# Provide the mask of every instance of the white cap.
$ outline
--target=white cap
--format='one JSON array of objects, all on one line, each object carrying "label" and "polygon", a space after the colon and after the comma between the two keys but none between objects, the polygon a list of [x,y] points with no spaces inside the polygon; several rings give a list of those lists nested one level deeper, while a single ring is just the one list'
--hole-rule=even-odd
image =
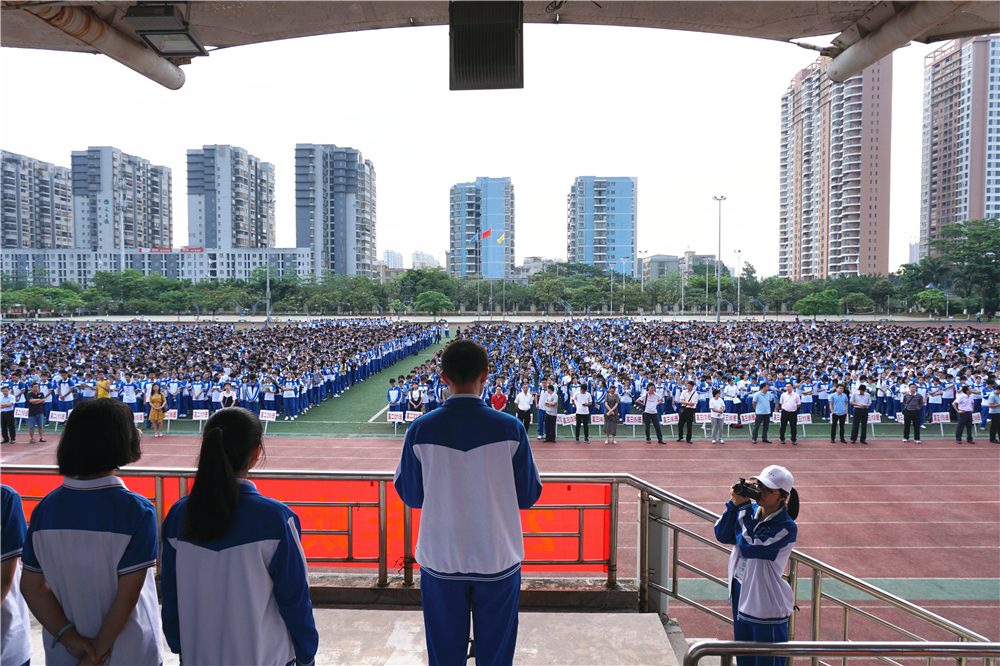
[{"label": "white cap", "polygon": [[769,488],[773,490],[780,489],[790,493],[793,487],[794,482],[792,474],[786,468],[775,465],[771,465],[767,467],[755,478]]}]

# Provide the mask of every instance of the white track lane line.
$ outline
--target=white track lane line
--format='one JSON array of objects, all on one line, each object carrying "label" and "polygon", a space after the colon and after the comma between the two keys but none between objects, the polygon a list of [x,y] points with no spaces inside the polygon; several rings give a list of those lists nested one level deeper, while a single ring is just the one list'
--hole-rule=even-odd
[{"label": "white track lane line", "polygon": [[377,418],[387,411],[389,407],[388,403],[383,409],[378,412],[372,417],[368,420],[368,424],[374,422]]}]

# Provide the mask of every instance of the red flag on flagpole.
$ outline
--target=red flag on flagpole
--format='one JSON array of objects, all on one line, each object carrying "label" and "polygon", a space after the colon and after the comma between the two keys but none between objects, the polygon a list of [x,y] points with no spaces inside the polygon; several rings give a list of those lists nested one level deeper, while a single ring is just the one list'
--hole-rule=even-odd
[{"label": "red flag on flagpole", "polygon": [[492,232],[492,229],[488,229],[482,234],[482,238],[484,239],[490,237]]}]

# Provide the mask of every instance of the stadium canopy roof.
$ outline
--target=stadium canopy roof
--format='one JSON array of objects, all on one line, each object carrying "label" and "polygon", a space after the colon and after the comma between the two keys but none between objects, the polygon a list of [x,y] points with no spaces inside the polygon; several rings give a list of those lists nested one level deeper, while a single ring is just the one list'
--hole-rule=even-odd
[{"label": "stadium canopy roof", "polygon": [[[142,39],[139,33],[174,23],[193,30],[196,47],[227,48],[270,41],[342,32],[449,24],[449,3],[444,1],[370,2],[327,1],[303,2],[231,2],[227,1],[62,3],[3,0],[0,15],[0,46],[104,54],[174,90],[184,84],[184,73],[178,68],[200,53],[185,53],[185,39],[163,39],[163,32]],[[1000,2],[963,0],[907,2],[838,1],[674,1],[628,2],[557,0],[550,2],[523,2],[524,23],[577,24],[654,28],[723,34],[789,42],[822,35],[839,34],[829,45],[816,45],[834,59],[827,71],[832,79],[842,81],[911,40],[926,43],[1000,31]],[[156,7],[169,10],[154,16],[149,13]]]}]

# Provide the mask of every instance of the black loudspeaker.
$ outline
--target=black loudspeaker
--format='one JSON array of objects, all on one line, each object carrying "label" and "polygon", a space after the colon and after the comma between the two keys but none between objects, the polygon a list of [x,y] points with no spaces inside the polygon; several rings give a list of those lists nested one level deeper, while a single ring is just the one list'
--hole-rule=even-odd
[{"label": "black loudspeaker", "polygon": [[473,90],[523,88],[523,2],[461,1],[449,3],[450,73],[450,90]]}]

